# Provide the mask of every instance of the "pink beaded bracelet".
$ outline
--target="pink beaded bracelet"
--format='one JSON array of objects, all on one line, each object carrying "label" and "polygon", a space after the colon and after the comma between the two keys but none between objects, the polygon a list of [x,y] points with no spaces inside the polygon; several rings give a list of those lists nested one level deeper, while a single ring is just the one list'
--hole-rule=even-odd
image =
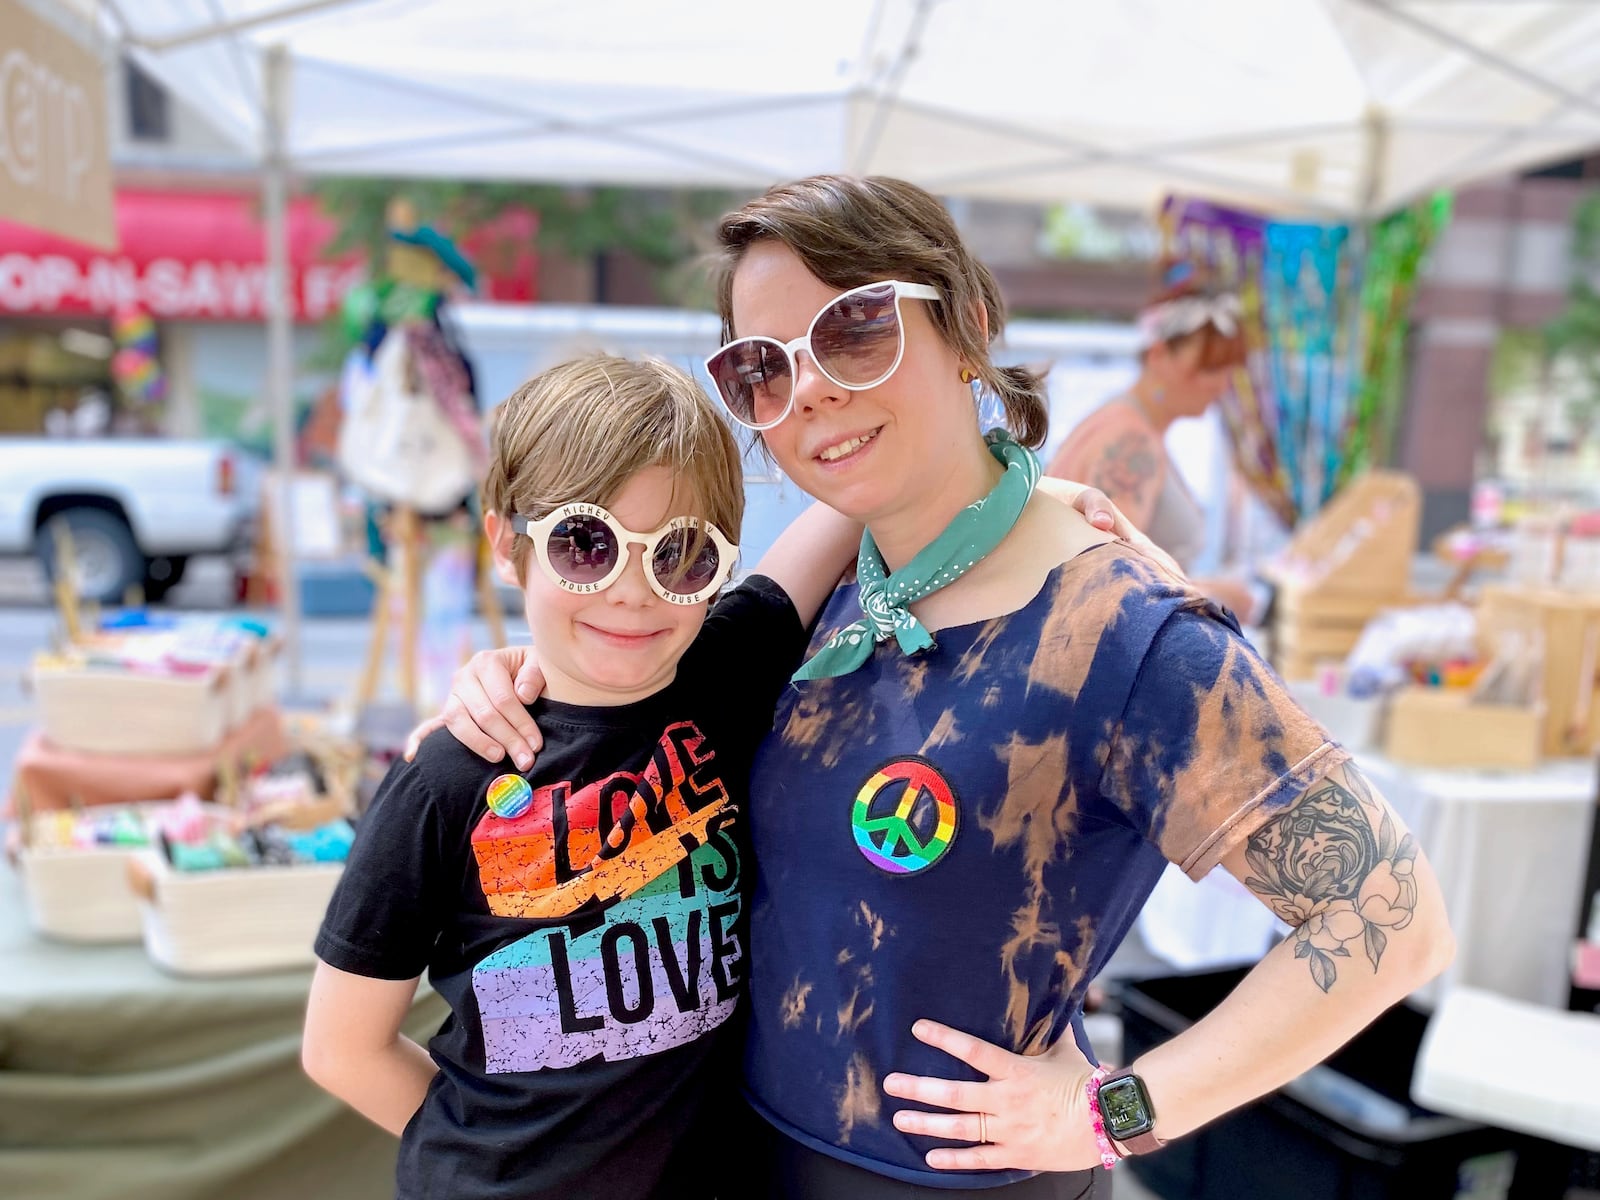
[{"label": "pink beaded bracelet", "polygon": [[1097,1068],[1085,1084],[1085,1090],[1093,1125],[1097,1145],[1103,1168],[1109,1170],[1115,1166],[1119,1158],[1106,1132],[1098,1098],[1101,1080],[1110,1073],[1104,1068]]}]

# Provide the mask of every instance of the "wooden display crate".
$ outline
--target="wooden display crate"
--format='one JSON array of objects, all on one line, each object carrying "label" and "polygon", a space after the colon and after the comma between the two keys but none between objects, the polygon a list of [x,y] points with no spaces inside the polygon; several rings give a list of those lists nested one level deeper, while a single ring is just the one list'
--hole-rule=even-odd
[{"label": "wooden display crate", "polygon": [[1493,584],[1484,586],[1478,606],[1479,622],[1486,638],[1510,629],[1537,636],[1543,647],[1541,694],[1546,713],[1541,750],[1548,757],[1588,756],[1600,747],[1600,592],[1582,592]]},{"label": "wooden display crate", "polygon": [[1404,593],[1418,548],[1421,506],[1419,489],[1413,477],[1400,472],[1370,471],[1347,484],[1321,510],[1301,524],[1273,568],[1282,583],[1308,591],[1340,593],[1348,595]]},{"label": "wooden display crate", "polygon": [[1419,488],[1409,475],[1374,470],[1351,482],[1318,513],[1303,524],[1279,558],[1262,570],[1277,588],[1273,634],[1273,663],[1285,680],[1309,679],[1321,663],[1343,660],[1356,645],[1368,622],[1385,608],[1417,602],[1408,589],[1418,544],[1421,506]]},{"label": "wooden display crate", "polygon": [[1395,692],[1388,700],[1383,743],[1385,755],[1397,763],[1423,767],[1531,769],[1540,761],[1544,714],[1540,708],[1472,703],[1465,689],[1410,687]]}]

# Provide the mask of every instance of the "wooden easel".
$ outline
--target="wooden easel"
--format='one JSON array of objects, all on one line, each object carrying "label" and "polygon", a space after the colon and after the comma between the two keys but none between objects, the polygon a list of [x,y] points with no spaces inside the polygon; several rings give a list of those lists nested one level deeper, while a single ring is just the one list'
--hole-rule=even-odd
[{"label": "wooden easel", "polygon": [[495,587],[494,574],[493,548],[481,526],[477,531],[477,583],[479,607],[489,628],[492,648],[499,649],[508,645],[500,599]]},{"label": "wooden easel", "polygon": [[[422,564],[426,540],[421,519],[414,509],[399,506],[392,511],[393,526],[386,540],[393,558],[387,567],[369,559],[364,567],[375,588],[368,653],[357,694],[358,707],[371,703],[378,689],[388,648],[392,613],[398,608],[400,618],[398,668],[400,694],[411,704],[417,704],[417,649],[422,620]],[[481,529],[476,532],[476,587],[479,607],[489,629],[491,648],[501,648],[507,644],[501,601],[494,587],[491,547]]]},{"label": "wooden easel", "polygon": [[[77,645],[85,641],[85,630],[97,630],[100,620],[100,606],[96,600],[84,601],[71,568],[75,552],[70,529],[64,520],[53,523],[51,534],[54,542],[56,557],[55,578],[52,585],[53,600],[60,620],[60,635],[63,646]],[[144,601],[142,588],[134,584],[126,592],[123,603],[130,608],[142,607]]]},{"label": "wooden easel", "polygon": [[67,644],[76,644],[82,639],[82,623],[81,600],[71,566],[74,559],[74,549],[70,530],[64,519],[54,522],[53,535],[55,550],[55,563],[53,587],[53,596],[60,620],[62,637]]},{"label": "wooden easel", "polygon": [[398,684],[403,699],[414,707],[418,703],[416,658],[422,607],[421,583],[422,525],[415,510],[407,506],[396,506],[391,513],[391,526],[384,535],[389,554],[388,563],[381,565],[370,558],[364,567],[375,588],[368,655],[356,696],[358,709],[369,705],[376,695],[388,650],[391,614],[398,600],[400,615],[398,669]]}]

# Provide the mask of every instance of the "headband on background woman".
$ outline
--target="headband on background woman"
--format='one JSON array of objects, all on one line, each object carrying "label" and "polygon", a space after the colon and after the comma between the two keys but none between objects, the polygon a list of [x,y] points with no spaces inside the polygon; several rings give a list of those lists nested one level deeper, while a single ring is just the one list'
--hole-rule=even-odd
[{"label": "headband on background woman", "polygon": [[1139,348],[1144,349],[1197,332],[1212,325],[1225,337],[1238,336],[1242,314],[1242,307],[1238,295],[1226,293],[1184,296],[1152,305],[1141,312],[1137,321]]}]

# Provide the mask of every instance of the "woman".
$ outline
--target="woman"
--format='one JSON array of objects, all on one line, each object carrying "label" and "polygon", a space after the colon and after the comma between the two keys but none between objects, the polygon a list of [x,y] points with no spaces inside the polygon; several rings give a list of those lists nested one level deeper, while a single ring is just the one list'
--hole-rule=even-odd
[{"label": "woman", "polygon": [[[753,848],[759,868],[751,905],[746,1095],[757,1118],[739,1135],[764,1164],[747,1194],[797,1198],[935,1196],[953,1187],[1005,1190],[1014,1197],[1090,1195],[1100,1166],[1153,1149],[1297,1077],[1446,965],[1453,947],[1435,877],[1387,803],[1289,697],[1226,615],[1181,582],[1031,487],[1047,415],[1038,379],[988,356],[1005,316],[993,276],[969,254],[945,208],[917,186],[886,178],[818,177],[779,186],[723,219],[719,302],[728,344],[708,364],[723,401],[802,489],[867,526],[855,580],[839,585],[816,626],[810,656],[781,701],[751,778]],[[1209,1018],[1103,1081],[1088,1057],[1079,1014],[1087,987],[1129,927],[1168,859],[1198,878],[1221,864],[1294,928]],[[512,690],[522,653],[480,654],[459,676],[449,726],[471,744],[528,721]],[[1017,440],[979,435],[972,381],[999,395]]]},{"label": "woman", "polygon": [[[1189,263],[1178,262],[1165,268],[1161,288],[1138,317],[1140,373],[1127,390],[1098,407],[1068,434],[1046,469],[1054,477],[1085,480],[1106,493],[1127,515],[1188,572],[1205,547],[1206,515],[1166,449],[1165,434],[1176,419],[1200,416],[1223,395],[1246,360],[1240,306],[1234,294],[1202,285]],[[1251,626],[1265,616],[1266,588],[1238,577],[1195,578],[1195,586]]]}]

